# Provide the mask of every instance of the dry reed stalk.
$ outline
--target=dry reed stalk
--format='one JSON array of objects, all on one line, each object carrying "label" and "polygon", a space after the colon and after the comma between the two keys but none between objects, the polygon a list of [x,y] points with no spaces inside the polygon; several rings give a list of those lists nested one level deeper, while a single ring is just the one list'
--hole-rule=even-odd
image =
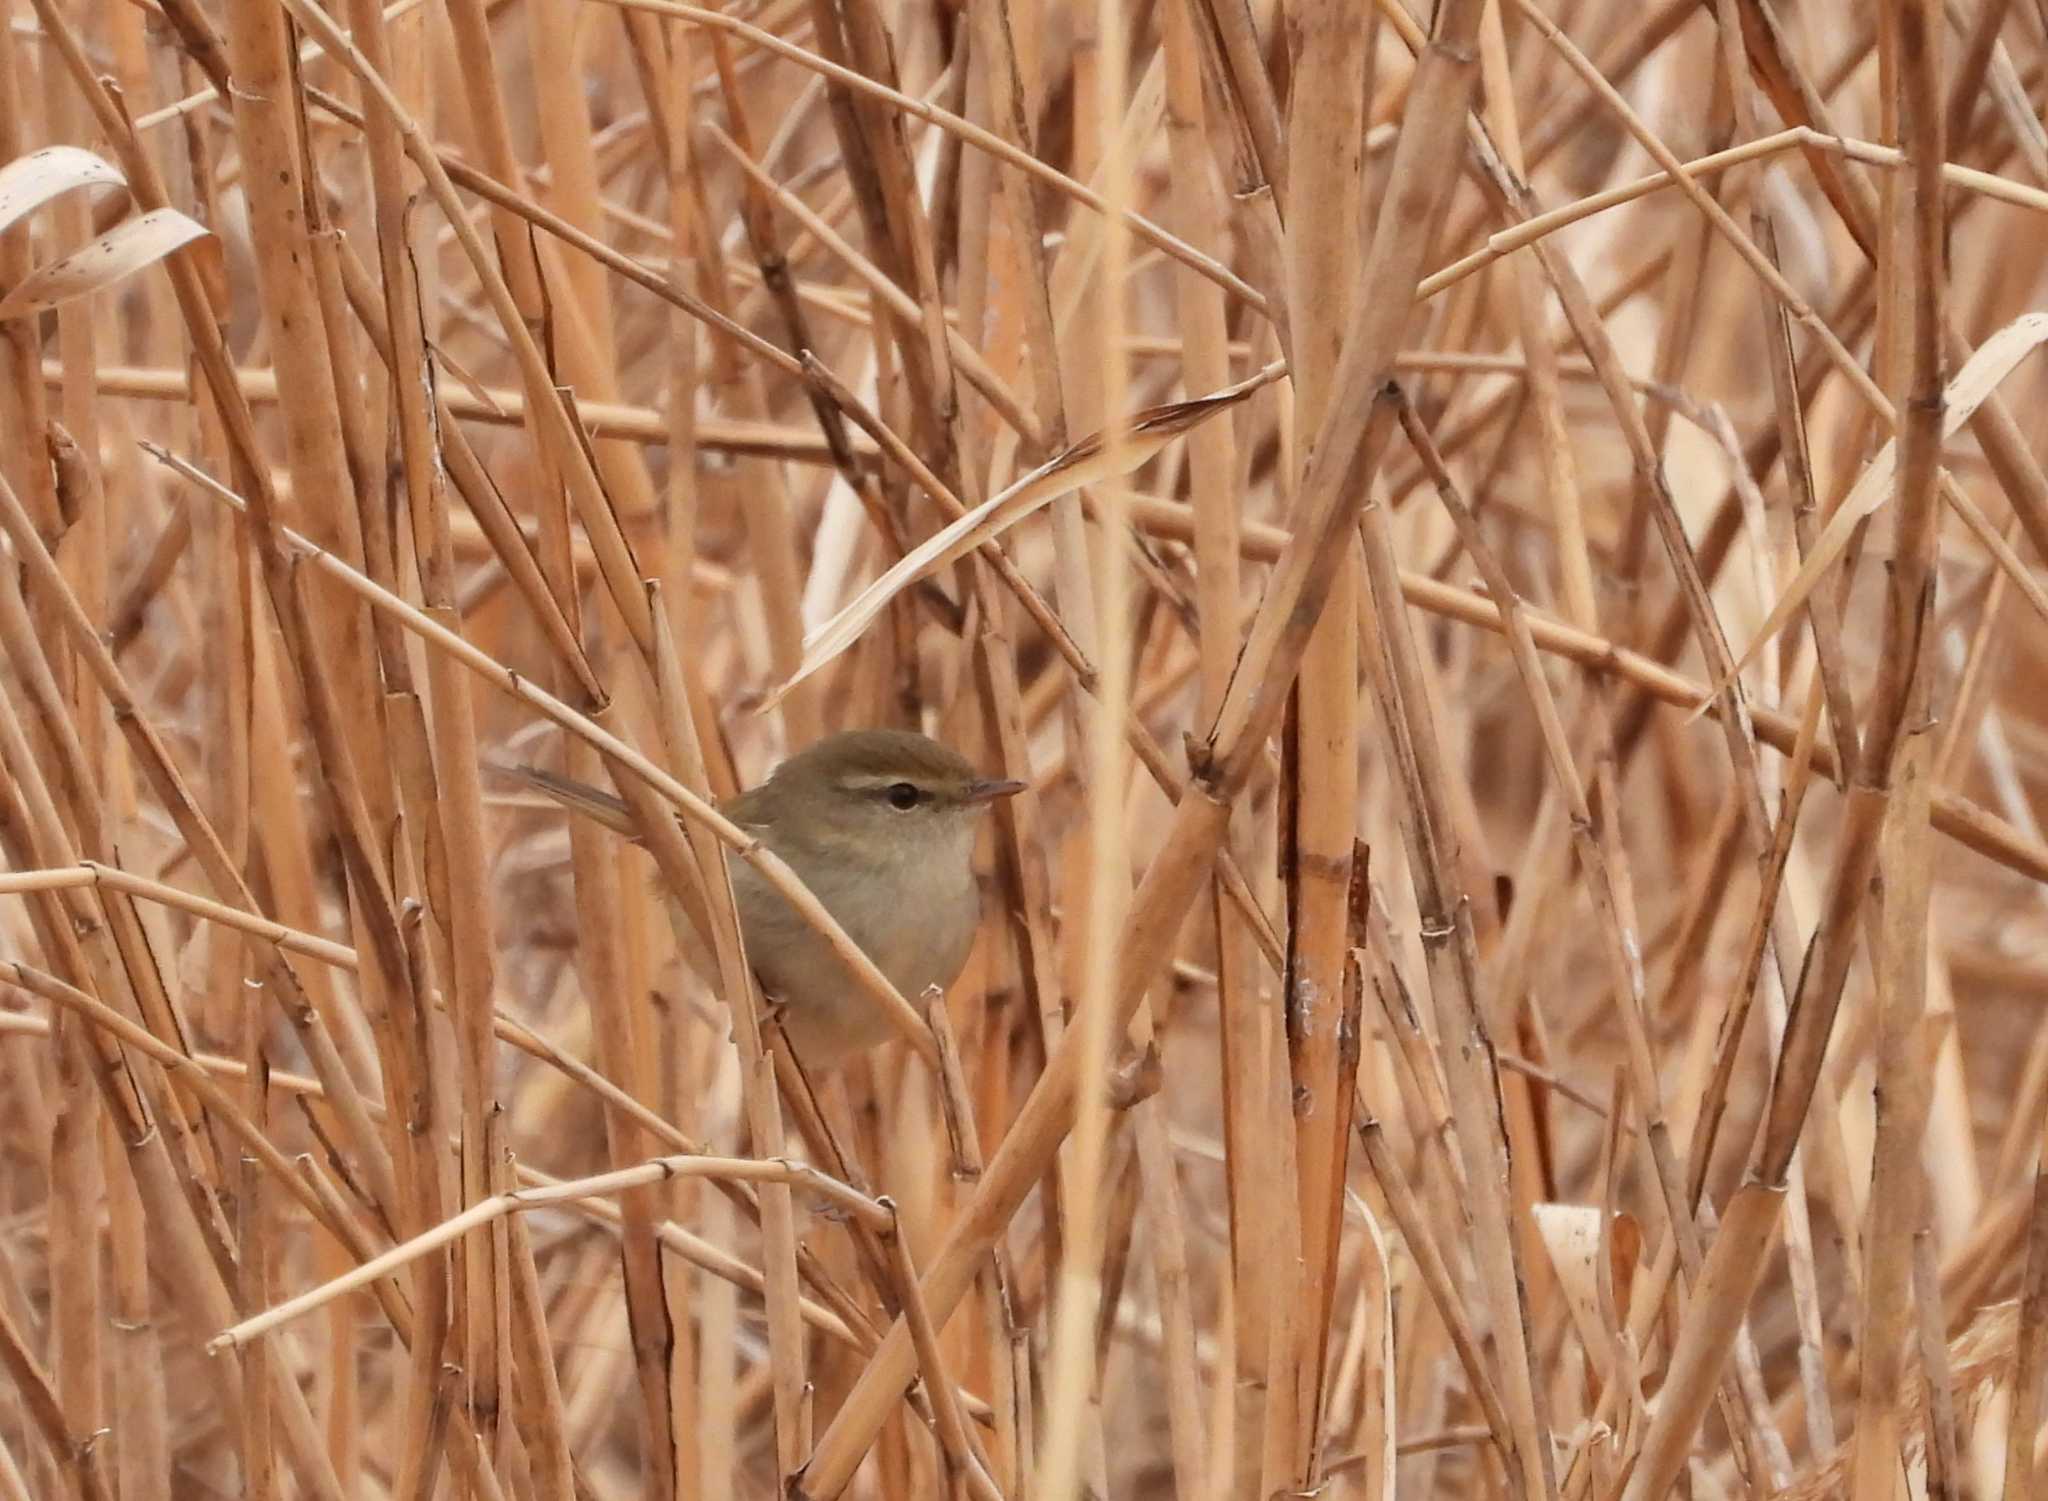
[{"label": "dry reed stalk", "polygon": [[[1310,1490],[1319,1483],[1323,1404],[1357,1051],[1358,993],[1350,984],[1349,952],[1360,941],[1356,895],[1364,874],[1353,869],[1360,741],[1356,620],[1359,560],[1345,544],[1322,620],[1307,646],[1292,712],[1292,784],[1285,789],[1281,858],[1288,895],[1289,963],[1282,983],[1294,1140],[1273,1134],[1278,1169],[1291,1161],[1298,1186],[1295,1203],[1275,1203],[1278,1247],[1304,1268],[1299,1291],[1280,1305],[1292,1315],[1277,1322],[1269,1355],[1262,1494],[1287,1485]],[[1288,307],[1320,306],[1318,326],[1293,321],[1288,352],[1297,432],[1320,431],[1350,311],[1369,291],[1345,266],[1363,204],[1363,139],[1376,25],[1359,26],[1340,6],[1307,7],[1295,21],[1293,92],[1289,107],[1286,179]]]}]

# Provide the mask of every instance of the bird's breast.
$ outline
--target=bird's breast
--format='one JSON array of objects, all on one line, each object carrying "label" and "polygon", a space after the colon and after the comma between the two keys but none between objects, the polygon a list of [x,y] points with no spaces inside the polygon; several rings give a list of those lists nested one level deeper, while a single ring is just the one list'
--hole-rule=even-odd
[{"label": "bird's breast", "polygon": [[897,988],[913,1001],[932,984],[949,985],[964,964],[978,918],[978,898],[967,848],[936,848],[911,857],[885,859],[841,869],[814,888],[834,916]]},{"label": "bird's breast", "polygon": [[[971,865],[971,838],[925,848],[914,857],[848,861],[842,850],[829,855],[799,847],[776,851],[881,971],[913,1005],[930,986],[949,987],[964,966],[979,920],[979,897]],[[887,1018],[822,936],[751,868],[735,858],[731,865],[750,961],[771,995],[788,1006],[785,1022],[800,1052],[810,1056],[843,1053],[876,1043],[891,1033]]]}]

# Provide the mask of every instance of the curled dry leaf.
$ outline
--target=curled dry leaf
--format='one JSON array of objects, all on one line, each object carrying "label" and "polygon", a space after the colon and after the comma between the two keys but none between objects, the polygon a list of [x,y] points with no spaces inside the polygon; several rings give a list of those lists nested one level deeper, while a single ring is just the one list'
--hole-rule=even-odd
[{"label": "curled dry leaf", "polygon": [[1644,1239],[1641,1223],[1634,1215],[1624,1211],[1613,1214],[1608,1226],[1608,1253],[1614,1305],[1617,1309],[1631,1309],[1637,1271],[1642,1263]]},{"label": "curled dry leaf", "polygon": [[210,230],[176,209],[163,208],[128,219],[69,254],[34,271],[0,301],[0,320],[30,316],[107,287],[199,240],[210,237]]},{"label": "curled dry leaf", "polygon": [[1362,1476],[1364,1495],[1371,1501],[1386,1501],[1397,1494],[1397,1464],[1398,1448],[1394,1292],[1395,1278],[1384,1234],[1370,1210],[1360,1205],[1367,1241],[1359,1263],[1362,1280],[1360,1294],[1370,1308],[1372,1345],[1367,1356],[1367,1369],[1375,1374],[1373,1388],[1363,1396],[1361,1404],[1369,1425],[1363,1434],[1367,1467]]},{"label": "curled dry leaf", "polygon": [[12,227],[46,203],[67,192],[83,188],[110,187],[125,189],[128,184],[120,172],[95,154],[74,146],[56,145],[30,153],[0,166],[0,233]]},{"label": "curled dry leaf", "polygon": [[[1539,1203],[1531,1206],[1535,1225],[1565,1295],[1573,1325],[1591,1362],[1602,1368],[1615,1335],[1601,1309],[1598,1259],[1602,1251],[1601,1208],[1557,1203]],[[1610,1257],[1616,1307],[1627,1309],[1641,1247],[1641,1229],[1631,1214],[1616,1214],[1610,1226],[1607,1253]]]},{"label": "curled dry leaf", "polygon": [[[1840,558],[1858,523],[1878,510],[1892,496],[1897,465],[1897,440],[1893,437],[1875,456],[1829,521],[1799,569],[1726,679],[1715,683],[1694,714],[1704,712],[1798,612],[1829,568]],[[2048,339],[2048,314],[2032,313],[2019,317],[1986,340],[1949,383],[1944,392],[1943,438],[1954,435],[2026,355]]]},{"label": "curled dry leaf", "polygon": [[1107,445],[1100,431],[1083,438],[909,551],[807,639],[804,655],[794,672],[765,698],[760,708],[770,709],[793,688],[849,647],[898,594],[932,573],[967,555],[1052,501],[1078,489],[1132,472],[1174,439],[1242,401],[1284,372],[1284,364],[1275,362],[1242,382],[1198,398],[1146,409],[1134,415],[1116,445]]}]

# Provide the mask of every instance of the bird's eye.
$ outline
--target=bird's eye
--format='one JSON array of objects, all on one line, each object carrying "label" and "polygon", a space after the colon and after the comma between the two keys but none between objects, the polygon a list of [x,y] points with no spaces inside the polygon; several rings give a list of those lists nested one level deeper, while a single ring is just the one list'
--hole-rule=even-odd
[{"label": "bird's eye", "polygon": [[916,806],[920,800],[921,794],[916,786],[907,782],[898,782],[886,788],[886,795],[892,806],[900,810],[907,810]]}]

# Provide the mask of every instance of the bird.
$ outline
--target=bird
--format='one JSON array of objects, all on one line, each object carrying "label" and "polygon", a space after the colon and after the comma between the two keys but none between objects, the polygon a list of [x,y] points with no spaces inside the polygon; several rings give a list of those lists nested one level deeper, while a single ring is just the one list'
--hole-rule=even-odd
[{"label": "bird", "polygon": [[[720,811],[784,861],[902,996],[913,1000],[950,986],[965,966],[980,920],[980,896],[971,861],[979,817],[996,801],[1026,789],[1022,780],[982,777],[970,760],[937,740],[905,729],[869,728],[832,733],[779,763],[767,780],[719,804]],[[727,862],[747,957],[796,1055],[808,1070],[832,1069],[892,1036],[891,1021],[828,942],[752,864],[728,849]],[[608,792],[530,765],[500,767],[568,808],[631,836],[637,831],[625,802]]]}]

